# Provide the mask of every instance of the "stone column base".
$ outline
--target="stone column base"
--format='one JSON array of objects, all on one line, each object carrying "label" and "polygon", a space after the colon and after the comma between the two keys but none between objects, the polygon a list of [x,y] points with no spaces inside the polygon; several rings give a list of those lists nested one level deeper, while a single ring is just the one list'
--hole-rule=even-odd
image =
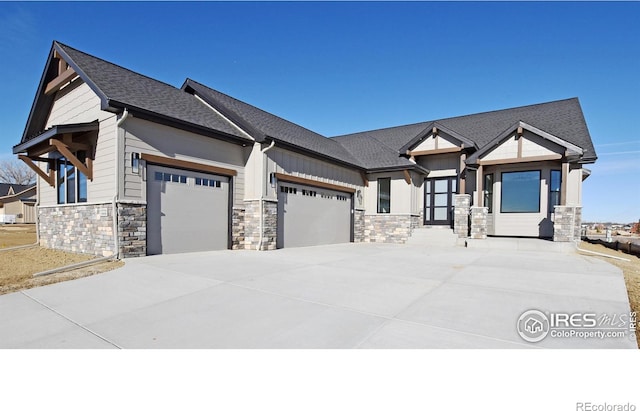
[{"label": "stone column base", "polygon": [[581,214],[582,206],[554,206],[554,230],[553,241],[561,242],[581,241]]},{"label": "stone column base", "polygon": [[474,207],[476,206],[470,208],[471,214],[471,235],[470,235],[472,239],[487,239],[487,223],[488,207]]},{"label": "stone column base", "polygon": [[263,200],[263,223],[262,244],[260,247],[260,200],[254,200],[250,201],[245,201],[244,220],[244,237],[242,242],[238,242],[238,249],[257,250],[275,250],[277,247],[277,224],[278,220],[277,207],[277,201],[269,200]]},{"label": "stone column base", "polygon": [[471,196],[467,194],[459,194],[454,196],[454,233],[458,235],[458,238],[467,238],[469,235],[469,220],[470,206]]},{"label": "stone column base", "polygon": [[147,207],[145,203],[137,203],[121,202],[117,204],[118,212],[118,223],[119,257],[123,258],[138,257],[146,256],[146,236],[147,232],[146,227],[146,221],[147,217],[146,212]]}]

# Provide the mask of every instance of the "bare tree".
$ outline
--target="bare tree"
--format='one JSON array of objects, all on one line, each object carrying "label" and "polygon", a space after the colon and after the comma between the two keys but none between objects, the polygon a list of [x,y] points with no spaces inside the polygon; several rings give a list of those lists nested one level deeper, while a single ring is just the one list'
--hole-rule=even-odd
[{"label": "bare tree", "polygon": [[0,183],[7,183],[12,184],[27,185],[35,183],[37,174],[21,161],[17,159],[12,159],[10,160],[4,160],[0,161]]}]

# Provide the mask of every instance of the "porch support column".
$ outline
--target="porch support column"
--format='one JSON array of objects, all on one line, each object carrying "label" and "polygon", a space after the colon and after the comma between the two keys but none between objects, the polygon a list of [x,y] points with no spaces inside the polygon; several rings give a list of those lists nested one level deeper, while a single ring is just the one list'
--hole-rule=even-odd
[{"label": "porch support column", "polygon": [[466,154],[462,153],[460,156],[459,177],[460,175],[459,183],[458,194],[465,194],[466,192],[466,181],[465,166]]},{"label": "porch support column", "polygon": [[567,184],[569,173],[569,163],[567,162],[563,162],[562,164],[561,179],[561,196],[560,205],[564,206],[567,205]]},{"label": "porch support column", "polygon": [[482,203],[483,195],[483,167],[480,163],[476,172],[476,196],[474,204],[476,206],[483,206],[483,201]]}]

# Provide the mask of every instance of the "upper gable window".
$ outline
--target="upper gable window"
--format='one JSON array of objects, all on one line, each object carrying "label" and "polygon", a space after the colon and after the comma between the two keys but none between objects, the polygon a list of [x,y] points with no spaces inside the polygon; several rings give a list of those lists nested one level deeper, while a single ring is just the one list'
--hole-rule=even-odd
[{"label": "upper gable window", "polygon": [[533,171],[502,172],[501,209],[501,213],[536,213],[540,212],[540,197],[541,173],[538,169]]}]

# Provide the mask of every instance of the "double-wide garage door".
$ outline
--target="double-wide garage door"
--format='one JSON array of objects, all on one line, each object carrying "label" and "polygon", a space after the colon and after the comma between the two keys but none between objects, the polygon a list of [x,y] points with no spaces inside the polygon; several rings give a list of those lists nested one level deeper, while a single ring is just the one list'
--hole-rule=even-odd
[{"label": "double-wide garage door", "polygon": [[227,249],[229,238],[229,177],[153,165],[148,165],[147,170],[147,255]]},{"label": "double-wide garage door", "polygon": [[308,246],[339,243],[346,243],[352,241],[352,194],[314,187],[283,182],[278,183],[278,223],[277,248]]}]

